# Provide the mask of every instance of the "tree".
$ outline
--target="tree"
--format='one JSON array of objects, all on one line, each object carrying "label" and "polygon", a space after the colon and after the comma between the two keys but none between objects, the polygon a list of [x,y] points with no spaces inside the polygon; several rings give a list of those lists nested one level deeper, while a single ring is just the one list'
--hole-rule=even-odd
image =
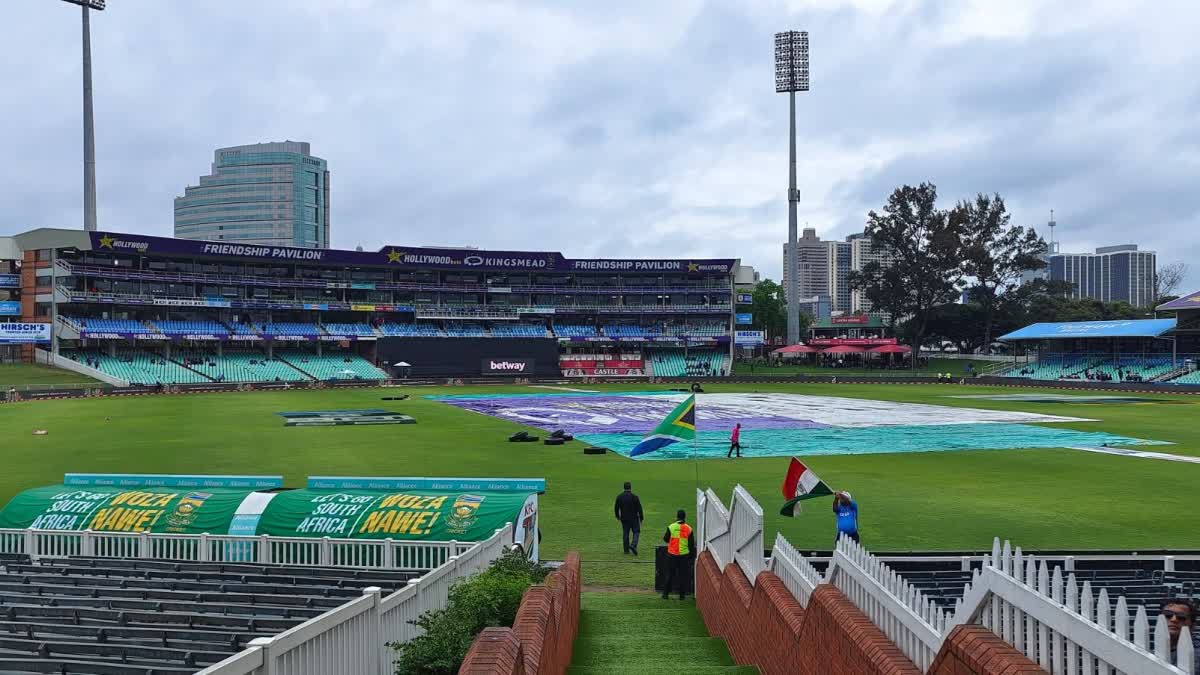
[{"label": "tree", "polygon": [[1158,268],[1155,278],[1155,305],[1166,301],[1165,296],[1175,295],[1189,274],[1189,265],[1182,261],[1176,261]]},{"label": "tree", "polygon": [[[751,310],[753,314],[753,329],[764,331],[768,340],[778,337],[786,337],[787,331],[785,292],[782,286],[769,279],[758,282],[752,293],[752,301]],[[800,318],[800,335],[806,334],[810,323],[810,317],[801,311]]]},{"label": "tree", "polygon": [[768,340],[780,335],[786,335],[786,318],[784,300],[784,289],[773,281],[766,279],[757,284],[752,293],[752,302],[751,309],[753,316],[753,329],[764,331]]},{"label": "tree", "polygon": [[[929,314],[926,330],[926,343],[951,342],[963,354],[973,353],[981,345],[982,307],[976,303],[950,303],[933,308]],[[906,323],[904,333],[912,333]]]},{"label": "tree", "polygon": [[889,263],[869,262],[858,272],[850,273],[850,286],[861,291],[875,310],[889,313],[894,321],[906,320],[906,336],[914,354],[918,354],[932,309],[957,300],[963,276],[962,256],[963,240],[961,230],[945,210],[936,209],[936,185],[923,183],[915,187],[905,185],[892,192],[881,214],[870,211],[865,231],[874,249],[888,258]]},{"label": "tree", "polygon": [[990,197],[980,192],[973,202],[961,201],[950,214],[951,227],[960,230],[963,236],[963,268],[966,275],[974,279],[974,285],[969,291],[969,298],[981,307],[982,348],[986,351],[992,343],[993,325],[1001,297],[1017,288],[1024,272],[1037,270],[1045,266],[1042,256],[1048,251],[1048,244],[1034,231],[1021,226],[1009,226],[1010,216],[1001,197],[997,194]]}]

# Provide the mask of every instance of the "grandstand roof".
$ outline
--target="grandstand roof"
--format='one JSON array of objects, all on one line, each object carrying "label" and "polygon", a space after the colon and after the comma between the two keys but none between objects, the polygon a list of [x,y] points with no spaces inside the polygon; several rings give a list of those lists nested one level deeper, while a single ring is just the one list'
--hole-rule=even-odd
[{"label": "grandstand roof", "polygon": [[1169,311],[1195,309],[1200,310],[1200,290],[1189,294],[1158,306],[1155,311]]},{"label": "grandstand roof", "polygon": [[46,228],[41,228],[12,237],[23,250],[39,248],[71,248],[127,254],[248,259],[257,261],[368,266],[421,269],[494,270],[517,272],[554,272],[653,273],[674,272],[693,274],[731,274],[737,265],[737,259],[568,259],[560,252],[540,251],[499,251],[390,245],[373,252],[327,249],[312,249],[179,239],[126,233],[106,232],[84,232]]},{"label": "grandstand roof", "polygon": [[1175,328],[1176,319],[1132,320],[1053,323],[1036,323],[999,337],[1003,341],[1094,338],[1147,337],[1157,337]]}]

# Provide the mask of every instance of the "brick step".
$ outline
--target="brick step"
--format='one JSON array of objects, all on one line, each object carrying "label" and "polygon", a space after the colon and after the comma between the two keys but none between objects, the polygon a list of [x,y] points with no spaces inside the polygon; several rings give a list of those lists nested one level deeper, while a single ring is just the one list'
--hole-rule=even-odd
[{"label": "brick step", "polygon": [[652,592],[583,592],[582,601],[584,607],[589,610],[678,609],[685,607],[694,607],[694,599],[681,602],[675,597],[670,601],[664,601],[659,594]]}]

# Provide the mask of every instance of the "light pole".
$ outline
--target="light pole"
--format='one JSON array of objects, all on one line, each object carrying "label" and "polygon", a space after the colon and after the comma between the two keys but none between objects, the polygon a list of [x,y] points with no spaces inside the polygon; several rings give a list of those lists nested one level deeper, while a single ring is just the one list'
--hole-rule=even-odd
[{"label": "light pole", "polygon": [[799,200],[799,192],[796,185],[796,134],[795,93],[809,91],[809,44],[807,31],[789,31],[775,34],[775,80],[777,93],[789,93],[790,105],[790,120],[789,189],[788,193],[789,211],[788,253],[786,263],[788,267],[788,279],[785,291],[787,303],[787,341],[789,345],[799,343],[799,302],[797,258],[798,250],[797,204]]},{"label": "light pole", "polygon": [[93,9],[99,11],[105,9],[106,0],[63,0],[68,3],[81,6],[82,14],[82,49],[83,95],[84,159],[84,230],[94,232],[97,228],[96,205],[95,149],[92,90],[92,81],[89,10]]}]

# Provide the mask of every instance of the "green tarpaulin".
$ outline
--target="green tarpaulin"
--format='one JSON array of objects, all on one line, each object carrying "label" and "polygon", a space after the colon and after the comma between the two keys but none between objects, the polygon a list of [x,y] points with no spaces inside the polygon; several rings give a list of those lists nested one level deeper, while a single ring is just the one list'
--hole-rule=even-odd
[{"label": "green tarpaulin", "polygon": [[237,508],[253,490],[232,488],[189,489],[185,488],[93,486],[82,487],[58,485],[26,490],[15,496],[0,512],[0,528],[27,528],[47,530],[87,530],[111,532],[143,532],[191,534],[226,534]]},{"label": "green tarpaulin", "polygon": [[473,541],[485,539],[506,523],[516,521],[530,494],[477,491],[468,492],[415,490],[392,491],[345,489],[299,489],[275,494],[259,518],[256,534],[342,538]]}]

